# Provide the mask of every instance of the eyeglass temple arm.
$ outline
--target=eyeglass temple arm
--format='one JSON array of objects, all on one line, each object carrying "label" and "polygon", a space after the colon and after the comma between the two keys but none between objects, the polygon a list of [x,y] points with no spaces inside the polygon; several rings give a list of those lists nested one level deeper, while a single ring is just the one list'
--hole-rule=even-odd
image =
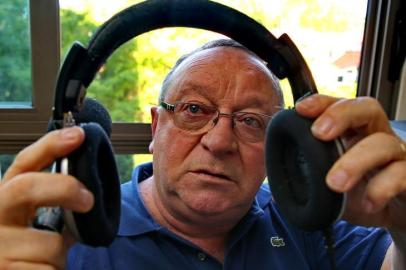
[{"label": "eyeglass temple arm", "polygon": [[160,102],[160,106],[161,106],[167,110],[170,111],[174,111],[175,109],[175,105],[169,104],[163,101]]}]

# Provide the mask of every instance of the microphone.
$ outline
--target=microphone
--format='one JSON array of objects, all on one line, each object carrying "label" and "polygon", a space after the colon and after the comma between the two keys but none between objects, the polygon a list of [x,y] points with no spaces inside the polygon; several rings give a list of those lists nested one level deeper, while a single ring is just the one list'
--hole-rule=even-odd
[{"label": "microphone", "polygon": [[[106,133],[109,138],[112,130],[112,120],[106,108],[101,103],[94,99],[90,98],[85,98],[82,107],[79,111],[73,112],[72,113],[75,125],[79,125],[93,122],[99,124]],[[41,207],[37,209],[37,214],[33,221],[32,226],[36,229],[47,230],[61,233],[64,225],[64,210],[60,207]],[[67,163],[67,158],[63,158],[58,162],[54,163],[52,167],[52,173],[59,172],[63,174],[68,174]],[[55,128],[53,121],[49,121],[47,129],[48,132],[54,130]]]},{"label": "microphone", "polygon": [[72,113],[74,118],[77,125],[84,123],[93,122],[99,124],[110,138],[112,127],[112,121],[110,116],[107,110],[101,103],[94,99],[90,98],[85,98],[82,108],[80,111]]}]

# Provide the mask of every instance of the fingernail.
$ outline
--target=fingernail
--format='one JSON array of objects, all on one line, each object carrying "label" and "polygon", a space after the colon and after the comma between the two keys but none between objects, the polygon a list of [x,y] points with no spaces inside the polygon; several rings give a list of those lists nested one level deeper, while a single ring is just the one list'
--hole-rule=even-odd
[{"label": "fingernail", "polygon": [[333,125],[333,120],[328,116],[324,116],[323,118],[316,120],[316,121],[312,126],[312,132],[319,135],[324,135],[328,133],[332,129]]},{"label": "fingernail", "polygon": [[75,128],[65,128],[61,130],[61,138],[66,141],[68,141],[75,140],[78,136],[78,130]]},{"label": "fingernail", "polygon": [[309,99],[313,94],[312,92],[308,92],[306,93],[295,102],[298,103],[306,99],[306,100],[310,100]]},{"label": "fingernail", "polygon": [[314,103],[315,99],[310,95],[305,95],[297,100],[295,104],[295,107],[302,107],[304,109],[309,110],[313,108],[314,108],[315,104]]},{"label": "fingernail", "polygon": [[79,198],[82,210],[90,210],[93,205],[93,194],[89,191],[87,189],[81,188],[79,194]]},{"label": "fingernail", "polygon": [[328,176],[327,181],[330,185],[332,187],[339,189],[343,189],[347,182],[349,177],[348,178],[348,174],[343,170],[337,170],[330,175]]}]

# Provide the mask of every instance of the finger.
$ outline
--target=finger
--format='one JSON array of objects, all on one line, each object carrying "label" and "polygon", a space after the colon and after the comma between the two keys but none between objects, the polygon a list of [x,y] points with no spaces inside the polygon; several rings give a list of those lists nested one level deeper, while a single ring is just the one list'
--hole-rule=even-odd
[{"label": "finger", "polygon": [[90,210],[94,201],[93,195],[77,180],[73,177],[68,175],[43,173],[39,172],[31,172],[18,175],[11,181],[6,182],[0,190],[0,224],[16,224],[26,226],[28,221],[34,216],[36,208],[40,206],[59,206],[79,212],[84,212]]},{"label": "finger", "polygon": [[[366,198],[364,204],[365,209],[369,213],[375,213],[380,211],[387,206],[389,202],[396,197],[406,193],[406,170],[405,172],[406,165],[406,159],[401,161],[393,162],[370,179],[366,189]],[[406,199],[406,195],[402,195],[405,197],[404,200]]]},{"label": "finger", "polygon": [[84,131],[79,127],[73,127],[54,131],[47,134],[37,141],[23,150],[16,156],[15,160],[6,172],[3,178],[4,182],[19,174],[30,171],[39,171],[48,166],[56,159],[65,156],[78,147],[84,141]]},{"label": "finger", "polygon": [[392,135],[380,132],[369,136],[359,142],[355,145],[339,158],[327,174],[326,180],[329,187],[338,192],[344,192],[350,189],[366,175],[376,169],[382,166],[386,166],[390,162],[405,158],[405,154],[400,145],[399,139]]},{"label": "finger", "polygon": [[57,268],[47,264],[36,263],[22,262],[11,262],[6,264],[4,269],[13,270],[51,270],[64,269],[62,268]]},{"label": "finger", "polygon": [[296,110],[299,114],[309,118],[316,118],[322,113],[330,106],[339,100],[341,99],[337,98],[320,94],[314,94],[300,101],[295,104],[295,108]]},{"label": "finger", "polygon": [[61,268],[65,265],[67,249],[62,236],[59,234],[47,231],[38,230],[24,227],[11,227],[0,225],[0,252],[2,261],[15,262],[20,261],[28,263],[48,264],[56,268]]},{"label": "finger", "polygon": [[368,135],[377,132],[386,132],[392,134],[394,134],[389,124],[387,116],[377,100],[369,97],[363,97],[355,99],[340,100],[329,106],[317,119],[312,126],[312,132],[314,136],[322,140],[332,140],[342,135],[348,130],[357,130],[364,135]]},{"label": "finger", "polygon": [[366,205],[365,203],[366,193],[366,187],[369,183],[366,181],[359,181],[347,194],[347,199],[346,208],[344,213],[343,218],[351,223],[366,226],[382,226],[385,221],[384,215],[378,214],[374,214],[369,212],[365,209]]}]

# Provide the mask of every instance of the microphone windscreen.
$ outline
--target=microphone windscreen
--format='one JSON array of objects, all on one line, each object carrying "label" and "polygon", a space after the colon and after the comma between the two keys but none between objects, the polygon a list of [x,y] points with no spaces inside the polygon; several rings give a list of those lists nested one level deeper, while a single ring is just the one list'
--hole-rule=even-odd
[{"label": "microphone windscreen", "polygon": [[92,122],[98,123],[103,129],[110,138],[112,127],[112,121],[110,116],[106,108],[100,103],[96,100],[91,98],[85,98],[83,105],[81,110],[72,114],[75,120],[76,124]]}]

